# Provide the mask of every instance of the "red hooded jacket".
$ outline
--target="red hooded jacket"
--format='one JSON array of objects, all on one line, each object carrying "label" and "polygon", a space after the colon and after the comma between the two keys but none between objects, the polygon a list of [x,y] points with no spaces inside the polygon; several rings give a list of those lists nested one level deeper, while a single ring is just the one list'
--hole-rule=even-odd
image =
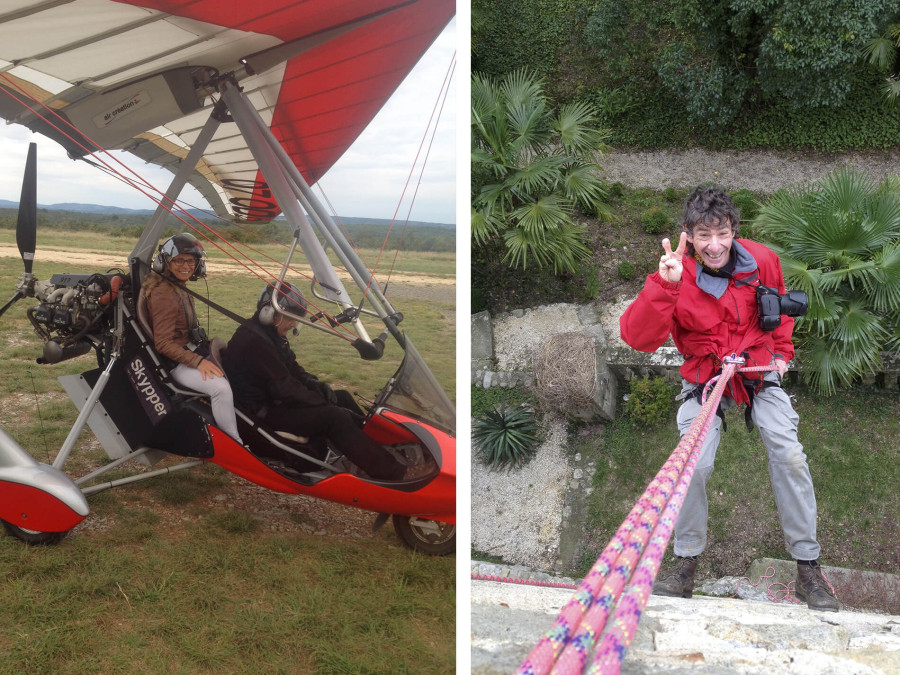
[{"label": "red hooded jacket", "polygon": [[[736,285],[734,279],[753,279],[753,272],[735,273],[735,278],[728,280],[724,294],[719,299],[697,286],[697,262],[687,254],[683,258],[683,278],[677,283],[665,282],[657,271],[647,277],[643,290],[620,318],[621,338],[633,348],[645,352],[653,352],[665,343],[670,333],[678,350],[686,358],[680,370],[683,379],[696,384],[706,383],[721,370],[721,358],[733,354],[748,353],[747,366],[768,365],[777,357],[789,362],[795,356],[791,339],[794,323],[793,318],[782,316],[780,326],[771,332],[764,332],[759,325],[754,281],[751,285]],[[785,284],[778,257],[773,251],[758,243],[742,239],[735,239],[757,263],[759,282],[784,294]],[[734,386],[728,394],[739,403],[749,401],[743,387]],[[745,379],[760,379],[763,373],[746,373]]]}]

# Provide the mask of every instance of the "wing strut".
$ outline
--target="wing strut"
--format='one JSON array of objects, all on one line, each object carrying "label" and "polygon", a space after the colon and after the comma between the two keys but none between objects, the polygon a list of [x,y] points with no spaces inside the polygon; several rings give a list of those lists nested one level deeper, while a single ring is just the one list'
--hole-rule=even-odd
[{"label": "wing strut", "polygon": [[[400,315],[383,294],[377,283],[373,283],[372,274],[354,250],[334,221],[328,211],[314,193],[287,153],[272,135],[264,136],[284,169],[290,177],[294,195],[314,221],[320,233],[324,236],[352,276],[357,285],[376,309],[378,315],[399,342],[403,344],[402,334],[396,329]],[[258,124],[264,126],[264,122],[257,111],[250,109]]]},{"label": "wing strut", "polygon": [[[355,307],[316,236],[314,231],[295,196],[291,179],[273,149],[278,144],[274,137],[268,142],[271,131],[263,125],[258,125],[252,108],[241,93],[239,87],[232,82],[225,80],[220,84],[220,90],[231,114],[241,132],[269,187],[288,221],[294,229],[295,236],[314,272],[317,281],[333,295],[330,299],[338,303],[345,310],[353,310]],[[355,315],[351,322],[356,333],[366,344],[372,342],[360,320]],[[285,264],[285,270],[290,261],[289,257]]]},{"label": "wing strut", "polygon": [[223,118],[224,108],[221,102],[216,104],[190,151],[182,162],[170,185],[144,230],[129,257],[132,270],[132,279],[139,280],[146,271],[165,226],[166,220],[190,176],[196,167]]},{"label": "wing strut", "polygon": [[[391,305],[382,293],[377,284],[373,284],[369,270],[355,252],[285,151],[268,129],[257,111],[235,92],[236,87],[229,87],[233,93],[230,97],[223,93],[234,115],[233,105],[240,105],[245,109],[247,121],[251,123],[266,147],[259,149],[275,160],[277,165],[269,167],[269,171],[276,171],[283,177],[290,192],[288,196],[279,196],[270,180],[270,187],[287,215],[286,200],[295,206],[298,201],[313,220],[317,229],[329,243],[352,277],[357,286],[363,291],[376,313],[400,345],[404,346],[405,338],[398,326],[401,316]],[[245,138],[255,156],[257,152],[246,133]],[[297,209],[308,229],[309,224],[301,209]],[[260,157],[257,156],[262,172],[269,179]],[[355,307],[340,300],[341,306],[346,309]],[[319,249],[318,241],[313,234],[312,245]],[[301,245],[308,257],[307,247],[301,238]],[[240,127],[239,115],[235,114],[235,118]],[[313,265],[318,280],[318,269]],[[327,282],[322,285],[327,290]],[[332,266],[327,263],[329,272]]]}]

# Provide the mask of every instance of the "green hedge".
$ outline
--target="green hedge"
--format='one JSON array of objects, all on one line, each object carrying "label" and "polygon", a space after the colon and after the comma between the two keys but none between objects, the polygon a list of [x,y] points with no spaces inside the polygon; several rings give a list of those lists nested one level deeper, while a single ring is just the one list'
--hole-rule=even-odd
[{"label": "green hedge", "polygon": [[[847,79],[840,82],[847,96],[837,107],[797,107],[797,98],[773,96],[771,86],[764,92],[757,78],[738,98],[728,83],[728,76],[721,68],[709,70],[711,80],[690,85],[694,90],[700,85],[712,100],[686,96],[674,86],[683,81],[671,61],[674,46],[702,40],[700,36],[685,29],[684,3],[673,0],[572,1],[518,0],[503,3],[473,0],[473,70],[498,75],[525,65],[547,78],[547,92],[559,100],[586,99],[601,110],[601,124],[612,130],[611,145],[647,149],[696,147],[745,149],[764,148],[837,152],[851,150],[881,150],[900,146],[900,106],[886,106],[881,88],[885,77],[864,63],[861,54],[857,63],[843,68]],[[692,123],[690,107],[739,105],[733,121]],[[864,4],[881,8],[884,0],[864,0]],[[697,78],[696,62],[684,61]],[[754,2],[737,2],[741,6],[753,7]],[[718,7],[728,5],[725,1],[712,3]],[[739,53],[735,58],[753,58]],[[730,10],[721,16],[735,16]]]}]

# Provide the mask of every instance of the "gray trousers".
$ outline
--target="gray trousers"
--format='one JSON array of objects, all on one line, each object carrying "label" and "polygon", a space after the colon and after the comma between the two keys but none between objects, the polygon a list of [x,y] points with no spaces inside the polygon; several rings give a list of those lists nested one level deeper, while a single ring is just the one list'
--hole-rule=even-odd
[{"label": "gray trousers", "polygon": [[[813,486],[805,454],[797,434],[799,417],[792,407],[789,397],[781,387],[765,387],[755,396],[751,411],[751,416],[767,450],[770,477],[787,549],[790,555],[796,560],[813,560],[818,558],[821,549],[816,539],[816,504]],[[716,451],[721,437],[721,419],[715,416],[702,448],[692,480],[676,523],[674,550],[676,556],[697,556],[706,548],[708,507],[706,484],[713,470]],[[683,437],[702,407],[695,398],[689,398],[680,407],[677,417],[678,427]],[[773,371],[765,374],[765,379],[781,383],[780,375]],[[733,406],[735,402],[729,398],[722,398],[723,410]],[[682,393],[690,392],[696,385],[685,381]],[[738,380],[734,386],[741,386]]]}]

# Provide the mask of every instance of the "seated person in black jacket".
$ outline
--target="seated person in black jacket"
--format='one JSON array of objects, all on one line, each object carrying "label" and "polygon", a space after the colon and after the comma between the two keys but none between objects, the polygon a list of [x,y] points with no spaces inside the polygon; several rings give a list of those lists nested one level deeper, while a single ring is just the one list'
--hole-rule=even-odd
[{"label": "seated person in black jacket", "polygon": [[[337,450],[373,478],[388,480],[419,478],[423,467],[412,467],[409,471],[382,446],[368,437],[361,429],[359,423],[364,415],[348,391],[336,392],[299,365],[286,337],[287,333],[295,329],[297,321],[275,310],[272,304],[272,288],[267,287],[259,298],[257,311],[247,323],[239,327],[229,342],[224,357],[224,365],[232,386],[235,405],[258,418],[268,427],[300,436],[327,438]],[[299,316],[305,316],[307,303],[300,292],[292,284],[282,283],[278,295],[279,306],[286,311]]]}]

